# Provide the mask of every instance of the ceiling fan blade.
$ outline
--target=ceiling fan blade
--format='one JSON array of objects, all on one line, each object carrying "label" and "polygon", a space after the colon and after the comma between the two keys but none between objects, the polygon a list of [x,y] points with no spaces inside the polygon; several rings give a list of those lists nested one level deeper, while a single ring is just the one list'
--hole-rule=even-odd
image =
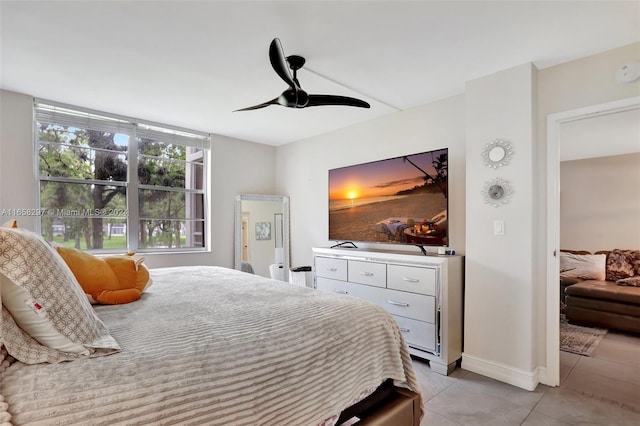
[{"label": "ceiling fan blade", "polygon": [[305,107],[314,106],[326,106],[333,105],[348,106],[366,108],[370,108],[370,104],[366,102],[359,99],[349,97],[333,95],[319,95],[309,94],[309,100]]},{"label": "ceiling fan blade", "polygon": [[270,105],[275,105],[279,104],[278,99],[279,98],[275,98],[271,100],[260,104],[244,108],[232,111],[234,112],[243,111],[253,110],[262,108],[266,107]]},{"label": "ceiling fan blade", "polygon": [[269,50],[269,57],[273,68],[276,72],[291,88],[298,89],[299,87],[295,82],[292,76],[285,56],[282,48],[280,40],[278,38],[274,38],[270,45]]}]

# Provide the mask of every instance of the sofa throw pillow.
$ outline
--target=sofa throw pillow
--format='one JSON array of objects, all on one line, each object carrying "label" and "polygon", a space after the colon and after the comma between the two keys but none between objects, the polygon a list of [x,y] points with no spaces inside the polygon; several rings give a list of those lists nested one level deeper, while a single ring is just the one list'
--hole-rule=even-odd
[{"label": "sofa throw pillow", "polygon": [[627,278],[618,280],[616,283],[619,285],[623,286],[627,286],[640,287],[640,276],[635,276]]},{"label": "sofa throw pillow", "polygon": [[577,278],[587,280],[604,280],[606,275],[606,257],[604,254],[592,255],[576,254],[565,252],[560,252],[560,277],[565,279],[572,278]]},{"label": "sofa throw pillow", "polygon": [[640,250],[633,250],[613,249],[608,257],[606,271],[606,276],[608,281],[617,281],[623,279],[632,277],[635,275],[640,275]]},{"label": "sofa throw pillow", "polygon": [[[29,364],[44,362],[58,362],[88,356],[98,356],[116,352],[120,349],[106,327],[96,315],[72,273],[59,255],[40,236],[24,229],[4,228],[0,227],[0,273],[3,277],[2,286],[2,340],[9,354],[19,360]],[[18,306],[24,309],[11,309]]]}]

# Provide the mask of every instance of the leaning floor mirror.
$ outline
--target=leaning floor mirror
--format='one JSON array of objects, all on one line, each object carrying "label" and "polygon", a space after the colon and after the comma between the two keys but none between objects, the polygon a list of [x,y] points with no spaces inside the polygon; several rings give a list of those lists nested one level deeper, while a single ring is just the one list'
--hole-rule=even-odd
[{"label": "leaning floor mirror", "polygon": [[234,265],[235,269],[284,281],[288,280],[289,272],[289,200],[287,196],[250,194],[238,194],[235,200],[235,246]]}]

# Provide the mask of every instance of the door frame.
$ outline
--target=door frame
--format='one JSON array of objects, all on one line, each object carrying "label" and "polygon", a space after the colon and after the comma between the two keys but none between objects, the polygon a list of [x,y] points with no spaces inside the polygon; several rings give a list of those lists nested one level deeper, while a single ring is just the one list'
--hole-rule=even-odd
[{"label": "door frame", "polygon": [[241,261],[250,263],[250,256],[249,237],[248,235],[249,229],[248,229],[250,221],[250,212],[242,212],[241,235],[241,243],[242,247],[241,256]]},{"label": "door frame", "polygon": [[547,280],[546,305],[547,309],[546,328],[546,377],[545,384],[552,386],[558,386],[560,373],[559,336],[559,278],[560,202],[560,126],[566,123],[640,108],[640,96],[636,96],[619,100],[547,115],[547,260]]}]

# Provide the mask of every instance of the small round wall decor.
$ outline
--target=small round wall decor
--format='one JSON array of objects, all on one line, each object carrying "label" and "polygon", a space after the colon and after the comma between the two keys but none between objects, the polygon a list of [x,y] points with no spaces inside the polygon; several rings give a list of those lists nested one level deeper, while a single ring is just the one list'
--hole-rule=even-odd
[{"label": "small round wall decor", "polygon": [[484,161],[485,165],[494,169],[504,166],[508,164],[513,155],[513,150],[509,141],[498,139],[495,140],[487,144],[481,155]]},{"label": "small round wall decor", "polygon": [[513,191],[508,181],[501,178],[496,178],[486,181],[482,191],[484,202],[493,206],[498,207],[509,202]]}]

